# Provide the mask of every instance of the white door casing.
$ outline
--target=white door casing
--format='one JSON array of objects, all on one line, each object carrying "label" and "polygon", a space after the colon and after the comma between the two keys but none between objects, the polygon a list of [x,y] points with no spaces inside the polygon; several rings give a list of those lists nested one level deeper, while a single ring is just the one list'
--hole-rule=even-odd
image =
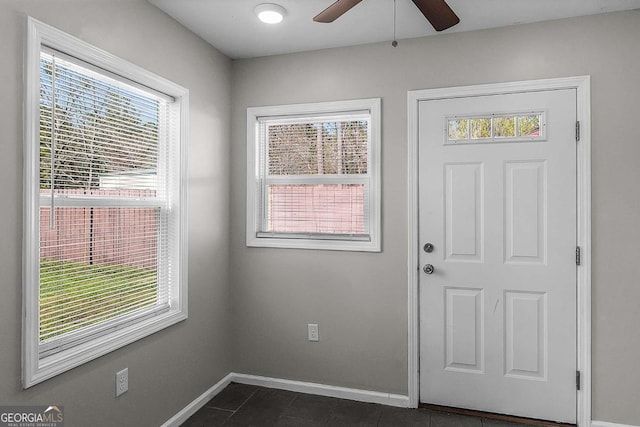
[{"label": "white door casing", "polygon": [[[576,422],[576,373],[576,198],[575,89],[561,90],[424,101],[419,105],[419,182],[420,242],[433,242],[433,253],[421,252],[422,263],[436,266],[433,274],[420,276],[421,366],[420,394],[422,402],[565,422]],[[446,140],[447,117],[489,117],[493,114],[528,114],[535,111],[542,116],[541,137],[507,142],[503,139],[451,143]]]}]

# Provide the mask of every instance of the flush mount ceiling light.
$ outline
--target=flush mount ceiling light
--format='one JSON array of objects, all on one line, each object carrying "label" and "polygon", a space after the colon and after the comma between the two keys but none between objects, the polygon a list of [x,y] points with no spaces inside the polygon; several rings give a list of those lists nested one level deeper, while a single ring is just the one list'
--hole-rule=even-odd
[{"label": "flush mount ceiling light", "polygon": [[284,18],[286,11],[282,6],[276,4],[266,3],[258,5],[255,9],[255,13],[261,22],[272,24],[276,24],[281,22]]}]

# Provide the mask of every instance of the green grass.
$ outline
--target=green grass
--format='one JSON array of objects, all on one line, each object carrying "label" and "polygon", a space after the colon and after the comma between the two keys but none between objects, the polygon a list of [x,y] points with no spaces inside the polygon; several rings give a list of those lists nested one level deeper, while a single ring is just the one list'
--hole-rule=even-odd
[{"label": "green grass", "polygon": [[43,259],[40,264],[40,341],[93,324],[101,322],[138,309],[152,305],[156,302],[157,286],[157,274],[155,270],[119,265],[98,264],[94,265]]}]

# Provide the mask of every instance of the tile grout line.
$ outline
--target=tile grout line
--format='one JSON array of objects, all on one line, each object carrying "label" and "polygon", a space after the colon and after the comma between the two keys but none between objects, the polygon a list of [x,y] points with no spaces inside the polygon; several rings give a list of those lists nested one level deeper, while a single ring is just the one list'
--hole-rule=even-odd
[{"label": "tile grout line", "polygon": [[221,424],[227,424],[227,423],[236,413],[239,410],[250,400],[259,389],[260,388],[257,388],[234,410],[224,408],[220,408],[215,406],[209,405],[209,401],[204,407],[204,408],[208,408],[225,411],[226,412],[231,412],[231,415]]},{"label": "tile grout line", "polygon": [[201,409],[214,409],[220,411],[235,413],[235,410],[226,409],[224,408],[220,408],[212,406],[208,406],[204,405],[206,406]]},{"label": "tile grout line", "polygon": [[260,388],[256,388],[245,400],[241,405],[237,407],[235,411],[233,411],[233,414],[228,417],[223,424],[223,425],[227,423],[245,404],[256,394],[259,389]]},{"label": "tile grout line", "polygon": [[377,421],[376,426],[380,427],[380,426],[382,419],[384,411],[384,409],[382,406],[379,410],[378,420]]},{"label": "tile grout line", "polygon": [[[282,420],[283,419],[283,415],[286,410],[292,406],[294,402],[298,399],[299,395],[299,394],[294,392],[293,391],[294,395],[292,399],[287,405],[282,412],[278,416],[278,420]],[[297,419],[297,417],[287,417],[290,418]]]}]

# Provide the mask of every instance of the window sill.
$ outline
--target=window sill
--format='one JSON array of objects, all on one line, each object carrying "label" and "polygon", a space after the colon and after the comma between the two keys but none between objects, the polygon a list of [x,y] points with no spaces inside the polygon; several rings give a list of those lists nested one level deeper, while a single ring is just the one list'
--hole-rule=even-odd
[{"label": "window sill", "polygon": [[[28,367],[30,372],[25,372],[23,385],[25,389],[106,354],[175,324],[187,319],[187,313],[175,310],[132,325],[68,349],[40,359],[35,358],[37,366]],[[33,351],[39,351],[35,347]]]},{"label": "window sill", "polygon": [[246,243],[247,247],[281,248],[286,249],[328,250],[337,251],[370,252],[381,252],[381,247],[379,239],[355,240],[336,240],[330,239],[324,240],[297,238],[259,237],[248,237]]}]

